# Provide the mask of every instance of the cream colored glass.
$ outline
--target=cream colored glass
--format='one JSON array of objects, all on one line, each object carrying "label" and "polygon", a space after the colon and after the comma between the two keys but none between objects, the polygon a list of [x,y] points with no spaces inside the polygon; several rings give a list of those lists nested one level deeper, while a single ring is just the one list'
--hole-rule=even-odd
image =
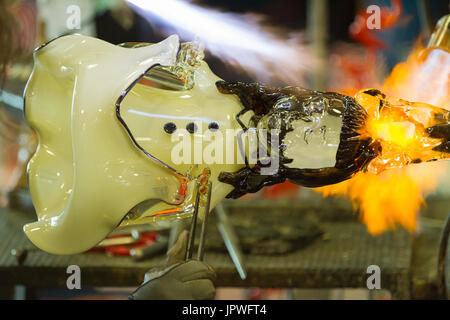
[{"label": "cream colored glass", "polygon": [[[148,157],[134,145],[130,137],[116,116],[116,101],[129,87],[155,64],[169,66],[175,64],[179,43],[177,36],[172,36],[158,44],[132,49],[115,46],[97,39],[79,35],[72,35],[57,39],[35,52],[35,66],[25,91],[26,119],[39,135],[39,148],[29,163],[28,174],[31,194],[39,221],[24,225],[24,231],[32,242],[41,249],[56,254],[71,254],[88,250],[102,240],[119,225],[153,222],[164,219],[164,215],[151,216],[162,210],[179,209],[181,214],[170,216],[176,218],[189,216],[192,205],[192,183],[188,184],[186,196],[180,191],[184,176],[192,169],[192,165],[171,163],[170,150],[177,142],[171,142],[171,135],[163,130],[164,124],[171,120],[182,129],[194,118],[203,122],[202,129],[194,134],[203,136],[211,121],[217,122],[222,130],[240,128],[234,119],[241,106],[236,96],[219,94],[214,84],[219,78],[213,74],[204,61],[195,74],[195,86],[192,90],[170,91],[136,84],[121,103],[121,114],[135,137],[149,153],[179,172],[180,176]],[[233,187],[216,181],[218,174],[223,171],[235,171],[244,165],[233,164],[229,165],[210,165],[213,194],[211,209],[231,191]],[[154,200],[144,213],[133,216],[127,214],[133,207],[147,200]],[[200,170],[205,166],[199,165]]]}]

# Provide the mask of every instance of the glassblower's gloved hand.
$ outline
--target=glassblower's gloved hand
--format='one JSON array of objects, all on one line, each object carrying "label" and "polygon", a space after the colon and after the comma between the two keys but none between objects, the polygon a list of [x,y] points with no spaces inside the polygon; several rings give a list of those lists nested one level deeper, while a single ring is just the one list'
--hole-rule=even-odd
[{"label": "glassblower's gloved hand", "polygon": [[184,261],[186,251],[188,236],[188,231],[183,231],[175,244],[168,253],[167,259],[163,264],[148,271],[145,276],[143,284],[134,291],[129,298],[133,300],[202,300],[213,299],[215,295],[215,288],[213,283],[216,275],[213,269],[203,261],[193,260]]}]

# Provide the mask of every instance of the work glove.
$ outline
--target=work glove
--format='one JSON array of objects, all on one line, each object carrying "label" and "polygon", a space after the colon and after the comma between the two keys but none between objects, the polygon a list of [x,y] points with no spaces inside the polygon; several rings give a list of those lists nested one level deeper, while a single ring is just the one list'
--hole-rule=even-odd
[{"label": "work glove", "polygon": [[166,260],[160,265],[148,271],[145,275],[144,282],[129,297],[130,300],[206,300],[215,298],[215,290],[214,283],[216,275],[213,269],[203,261],[193,260],[184,261],[187,245],[188,235],[188,231],[183,231],[175,244],[169,251]]}]

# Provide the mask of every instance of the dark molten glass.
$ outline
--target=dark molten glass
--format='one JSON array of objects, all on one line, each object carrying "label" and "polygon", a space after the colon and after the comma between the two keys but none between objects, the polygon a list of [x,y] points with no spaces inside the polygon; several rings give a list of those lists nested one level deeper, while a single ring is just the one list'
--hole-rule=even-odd
[{"label": "dark molten glass", "polygon": [[[263,164],[260,160],[253,166],[248,165],[237,172],[222,172],[219,177],[220,181],[233,185],[235,189],[227,196],[231,198],[237,198],[247,193],[255,192],[266,186],[283,182],[287,180],[306,187],[317,187],[337,183],[350,178],[355,173],[361,170],[380,153],[380,145],[369,138],[361,138],[359,131],[365,122],[367,115],[366,111],[352,98],[337,93],[315,91],[297,87],[274,88],[255,83],[243,83],[239,82],[231,83],[220,81],[216,83],[219,92],[226,94],[237,94],[243,106],[243,110],[237,115],[237,120],[245,131],[250,128],[257,129],[265,129],[269,135],[276,129],[278,137],[278,150],[273,150],[279,157],[279,168],[274,174],[262,174],[261,169],[271,164]],[[241,116],[248,111],[254,112],[247,126],[241,121]],[[270,150],[270,138],[265,146]]]}]

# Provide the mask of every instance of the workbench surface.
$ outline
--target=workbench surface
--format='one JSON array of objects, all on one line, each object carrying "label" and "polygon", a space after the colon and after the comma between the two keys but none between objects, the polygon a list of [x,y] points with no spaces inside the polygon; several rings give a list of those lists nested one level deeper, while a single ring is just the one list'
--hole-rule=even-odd
[{"label": "workbench surface", "polygon": [[[413,296],[420,298],[435,296],[436,278],[435,266],[438,247],[439,230],[431,228],[429,233],[424,233],[415,239],[405,231],[400,229],[394,232],[386,232],[380,236],[374,237],[367,233],[365,226],[355,220],[327,221],[322,223],[327,235],[314,241],[309,245],[292,253],[279,256],[246,255],[245,260],[248,276],[244,281],[240,279],[230,257],[226,254],[206,251],[205,259],[217,272],[217,286],[297,288],[366,288],[367,266],[378,265],[381,270],[381,287],[390,290],[394,298],[403,299]],[[129,257],[112,257],[103,253],[93,252],[64,256],[52,255],[35,249],[22,231],[23,224],[36,219],[33,213],[10,209],[0,209],[0,286],[5,287],[20,284],[33,288],[52,287],[65,287],[67,278],[66,268],[70,265],[78,265],[81,269],[82,286],[127,286],[136,287],[142,280],[145,272],[157,264],[163,256],[140,262],[135,262]],[[12,250],[30,249],[26,259],[21,266],[15,257],[10,254]],[[291,206],[291,210],[305,210],[300,207]],[[237,205],[233,205],[229,211],[237,210]],[[264,206],[260,201],[256,206]],[[242,210],[252,210],[247,207]],[[329,205],[336,208],[334,204]]]}]

